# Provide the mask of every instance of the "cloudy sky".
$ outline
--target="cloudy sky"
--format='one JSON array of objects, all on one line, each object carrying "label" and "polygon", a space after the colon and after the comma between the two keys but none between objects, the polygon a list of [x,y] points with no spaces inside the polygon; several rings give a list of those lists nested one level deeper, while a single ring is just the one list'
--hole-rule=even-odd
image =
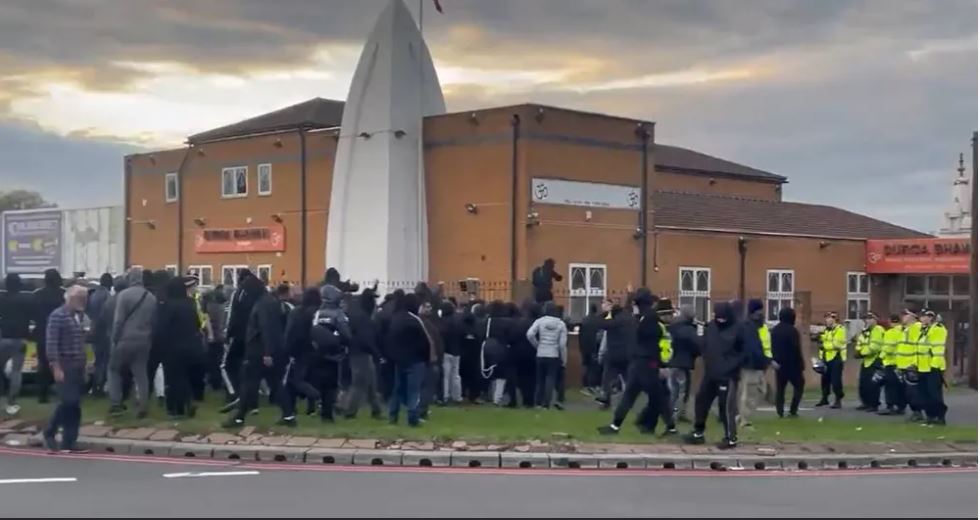
[{"label": "cloudy sky", "polygon": [[[425,0],[425,31],[451,111],[530,101],[658,121],[657,141],[688,147],[791,177],[786,199],[833,204],[929,232],[940,227],[959,153],[969,151],[969,137],[977,125],[977,3],[973,0],[442,0],[442,16]],[[317,96],[344,99],[363,39],[386,0],[1,0],[0,5],[0,188],[34,188],[62,206],[121,203],[121,160],[124,153],[179,144],[184,136]]]}]

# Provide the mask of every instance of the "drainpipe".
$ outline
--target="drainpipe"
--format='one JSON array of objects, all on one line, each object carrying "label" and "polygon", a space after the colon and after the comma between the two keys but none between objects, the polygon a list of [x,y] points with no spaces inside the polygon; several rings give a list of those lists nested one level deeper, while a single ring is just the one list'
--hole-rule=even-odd
[{"label": "drainpipe", "polygon": [[184,173],[185,167],[192,153],[193,145],[189,143],[177,171],[178,194],[177,201],[177,256],[176,260],[177,270],[177,276],[184,274],[183,261],[184,214],[184,199],[185,195],[184,184]]},{"label": "drainpipe", "polygon": [[517,278],[518,267],[517,250],[517,227],[518,179],[518,143],[520,136],[520,126],[521,120],[519,114],[514,113],[512,117],[512,150],[511,173],[511,213],[510,218],[511,238],[510,257],[511,263],[510,267],[512,284]]},{"label": "drainpipe", "polygon": [[738,298],[744,308],[745,302],[745,290],[746,268],[747,244],[747,238],[740,236],[738,239],[739,267],[739,281]]},{"label": "drainpipe", "polygon": [[300,142],[300,159],[301,167],[300,190],[301,191],[300,212],[301,219],[300,226],[300,248],[301,252],[300,267],[300,287],[306,287],[307,277],[307,169],[307,161],[305,129],[301,126],[298,131]]},{"label": "drainpipe", "polygon": [[648,149],[651,133],[642,123],[638,125],[636,133],[637,137],[641,140],[641,200],[640,215],[638,221],[641,234],[641,286],[646,287],[647,283],[648,247],[648,200],[649,196],[647,179],[648,175]]},{"label": "drainpipe", "polygon": [[132,168],[131,166],[132,158],[127,156],[124,161],[124,177],[123,182],[124,186],[124,244],[123,242],[124,255],[123,270],[128,269],[130,265],[131,259],[130,249],[131,245],[131,220],[130,207],[131,181],[130,177],[132,173]]}]

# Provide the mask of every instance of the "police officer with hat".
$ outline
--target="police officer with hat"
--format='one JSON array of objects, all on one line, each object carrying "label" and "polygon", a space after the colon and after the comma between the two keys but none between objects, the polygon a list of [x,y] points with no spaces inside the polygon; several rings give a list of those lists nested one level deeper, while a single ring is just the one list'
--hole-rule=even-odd
[{"label": "police officer with hat", "polygon": [[826,368],[821,375],[821,387],[822,395],[821,399],[816,405],[817,407],[829,405],[828,399],[832,389],[835,396],[835,400],[831,408],[840,408],[844,396],[843,385],[843,366],[846,359],[846,349],[847,341],[845,328],[839,324],[839,315],[835,312],[828,312],[824,315],[826,328],[821,335],[820,352],[820,359]]},{"label": "police officer with hat", "polygon": [[[865,329],[856,337],[856,357],[860,359],[862,363],[859,378],[859,396],[861,404],[857,409],[861,411],[876,412],[880,405],[881,386],[875,379],[875,374],[882,370],[881,354],[884,342],[885,330],[878,322],[878,314],[869,311],[864,317]],[[877,380],[880,381],[882,377],[880,373]]]}]

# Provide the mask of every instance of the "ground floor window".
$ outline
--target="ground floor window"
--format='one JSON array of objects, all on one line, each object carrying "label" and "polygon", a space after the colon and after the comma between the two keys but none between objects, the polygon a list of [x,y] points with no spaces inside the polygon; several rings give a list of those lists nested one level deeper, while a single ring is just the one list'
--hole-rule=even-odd
[{"label": "ground floor window", "polygon": [[164,269],[172,276],[177,276],[178,270],[177,265],[175,264],[167,264]]},{"label": "ground floor window", "polygon": [[606,266],[601,264],[580,264],[574,263],[569,265],[569,274],[568,278],[569,288],[569,302],[568,317],[575,322],[579,322],[588,314],[590,306],[600,307],[602,300],[607,296],[606,287],[607,273]]},{"label": "ground floor window", "polygon": [[272,270],[272,264],[265,264],[263,265],[258,265],[256,271],[258,278],[262,280],[266,285],[270,285]]},{"label": "ground floor window", "polygon": [[196,276],[199,280],[199,287],[210,287],[214,285],[212,265],[193,265],[188,267],[187,274],[192,276]]},{"label": "ground floor window", "polygon": [[249,267],[245,265],[226,265],[222,267],[222,284],[227,287],[237,287],[238,279],[237,272],[241,269],[246,269]]},{"label": "ground floor window", "polygon": [[701,321],[707,321],[709,317],[710,302],[711,278],[710,268],[682,267],[679,270],[679,306],[689,306],[694,310],[696,318]]},{"label": "ground floor window", "polygon": [[869,280],[867,274],[862,272],[849,272],[846,276],[847,291],[846,310],[846,320],[853,320],[863,319],[864,315],[869,311],[870,305],[870,295]]},{"label": "ground floor window", "polygon": [[778,321],[779,311],[785,308],[792,308],[794,301],[795,279],[795,274],[793,270],[787,270],[776,269],[767,271],[766,280],[766,319],[770,322],[774,322]]}]

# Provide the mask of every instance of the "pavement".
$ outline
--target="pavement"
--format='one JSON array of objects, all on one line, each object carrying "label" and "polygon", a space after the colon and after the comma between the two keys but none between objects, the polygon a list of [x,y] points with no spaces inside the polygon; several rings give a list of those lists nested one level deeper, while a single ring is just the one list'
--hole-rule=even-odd
[{"label": "pavement", "polygon": [[388,516],[434,517],[511,516],[614,517],[646,516],[797,517],[977,517],[977,469],[919,469],[815,472],[711,472],[689,471],[473,470],[466,468],[385,468],[302,466],[99,455],[68,456],[29,451],[0,451],[0,513],[6,517],[138,517],[221,516],[230,517],[336,516],[357,517]]},{"label": "pavement", "polygon": [[[948,408],[947,417],[947,423],[951,425],[976,425],[978,421],[978,393],[968,389],[957,388],[956,390],[947,393],[944,398]],[[883,422],[895,422],[895,417],[880,416],[854,409],[861,403],[856,397],[846,396],[842,404],[842,408],[835,410],[824,407],[820,408],[814,408],[815,401],[806,399],[801,404],[800,414],[805,417],[831,417],[846,420],[875,420]],[[775,413],[775,408],[771,405],[758,407],[759,413]]]}]

